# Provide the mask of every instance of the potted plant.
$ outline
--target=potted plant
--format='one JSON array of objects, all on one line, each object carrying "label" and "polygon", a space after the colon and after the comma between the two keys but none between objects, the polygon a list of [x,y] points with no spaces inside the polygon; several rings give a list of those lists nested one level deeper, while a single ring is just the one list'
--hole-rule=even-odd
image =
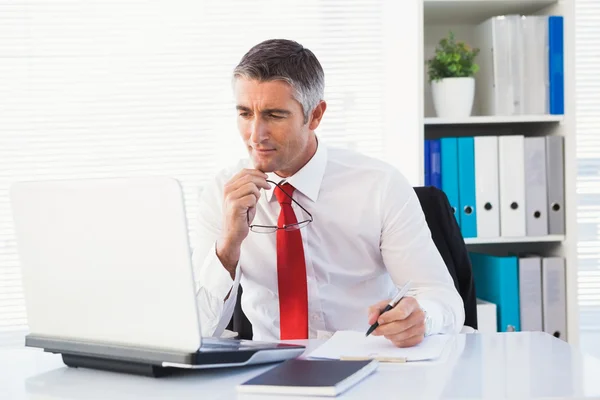
[{"label": "potted plant", "polygon": [[469,46],[461,41],[456,42],[454,33],[450,31],[448,36],[440,40],[435,50],[434,56],[427,61],[429,80],[431,84],[433,101],[437,116],[443,118],[457,118],[470,116],[474,99],[475,89],[475,81],[474,76],[480,68],[474,61],[480,50]]}]

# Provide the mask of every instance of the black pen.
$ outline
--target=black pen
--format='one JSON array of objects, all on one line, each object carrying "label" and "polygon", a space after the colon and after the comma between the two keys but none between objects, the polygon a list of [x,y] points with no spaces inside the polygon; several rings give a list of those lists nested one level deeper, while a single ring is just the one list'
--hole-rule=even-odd
[{"label": "black pen", "polygon": [[[390,310],[396,306],[407,293],[410,288],[411,282],[410,279],[400,290],[398,294],[393,298],[383,310],[380,315]],[[367,331],[365,336],[369,336],[379,325],[377,320]]]}]

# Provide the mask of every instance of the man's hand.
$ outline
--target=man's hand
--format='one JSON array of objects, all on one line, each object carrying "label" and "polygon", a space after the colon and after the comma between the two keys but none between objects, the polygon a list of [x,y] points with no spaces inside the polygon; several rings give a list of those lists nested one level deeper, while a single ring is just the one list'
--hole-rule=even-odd
[{"label": "man's hand", "polygon": [[423,341],[425,333],[425,314],[419,305],[416,299],[412,297],[404,297],[395,307],[381,315],[381,312],[388,304],[390,300],[382,301],[374,305],[369,308],[369,318],[368,322],[370,326],[378,320],[379,326],[373,331],[372,335],[383,336],[389,340],[397,347],[409,347],[417,345]]},{"label": "man's hand", "polygon": [[224,188],[223,219],[223,230],[220,238],[217,242],[217,255],[223,265],[234,278],[235,268],[240,257],[240,250],[242,242],[247,236],[249,232],[248,221],[252,221],[256,213],[256,205],[260,197],[260,189],[269,189],[270,187],[266,181],[267,175],[259,170],[253,169],[244,169],[231,178],[226,184]]}]

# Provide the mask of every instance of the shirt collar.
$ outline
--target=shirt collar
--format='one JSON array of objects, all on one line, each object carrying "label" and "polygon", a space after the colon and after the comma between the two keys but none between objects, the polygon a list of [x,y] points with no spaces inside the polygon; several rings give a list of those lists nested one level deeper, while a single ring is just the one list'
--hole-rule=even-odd
[{"label": "shirt collar", "polygon": [[[327,162],[327,148],[322,142],[318,142],[316,151],[312,158],[297,172],[293,175],[287,178],[283,178],[272,172],[267,173],[268,179],[272,181],[280,184],[284,182],[290,183],[293,187],[314,202],[317,201]],[[265,191],[266,199],[270,202],[274,197],[274,185],[270,184],[271,188]]]}]

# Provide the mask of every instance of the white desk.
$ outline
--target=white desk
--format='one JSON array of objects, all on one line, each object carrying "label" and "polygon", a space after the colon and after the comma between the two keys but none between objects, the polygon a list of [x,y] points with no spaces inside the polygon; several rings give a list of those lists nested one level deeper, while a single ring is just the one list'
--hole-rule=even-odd
[{"label": "white desk", "polygon": [[[474,334],[458,335],[447,353],[441,360],[429,363],[381,364],[378,371],[338,398],[349,399],[447,399],[468,398],[472,399],[587,398],[600,398],[600,360],[581,353],[564,342],[542,333],[505,333],[501,334]],[[19,348],[0,350],[0,398],[4,400],[39,399],[67,399],[71,400],[102,399],[120,400],[125,399],[273,399],[281,397],[240,395],[236,394],[236,385],[272,367],[264,366],[194,372],[159,379],[82,369],[70,369],[64,366],[59,356],[42,352],[38,349]],[[310,349],[322,342],[304,342]]]}]

